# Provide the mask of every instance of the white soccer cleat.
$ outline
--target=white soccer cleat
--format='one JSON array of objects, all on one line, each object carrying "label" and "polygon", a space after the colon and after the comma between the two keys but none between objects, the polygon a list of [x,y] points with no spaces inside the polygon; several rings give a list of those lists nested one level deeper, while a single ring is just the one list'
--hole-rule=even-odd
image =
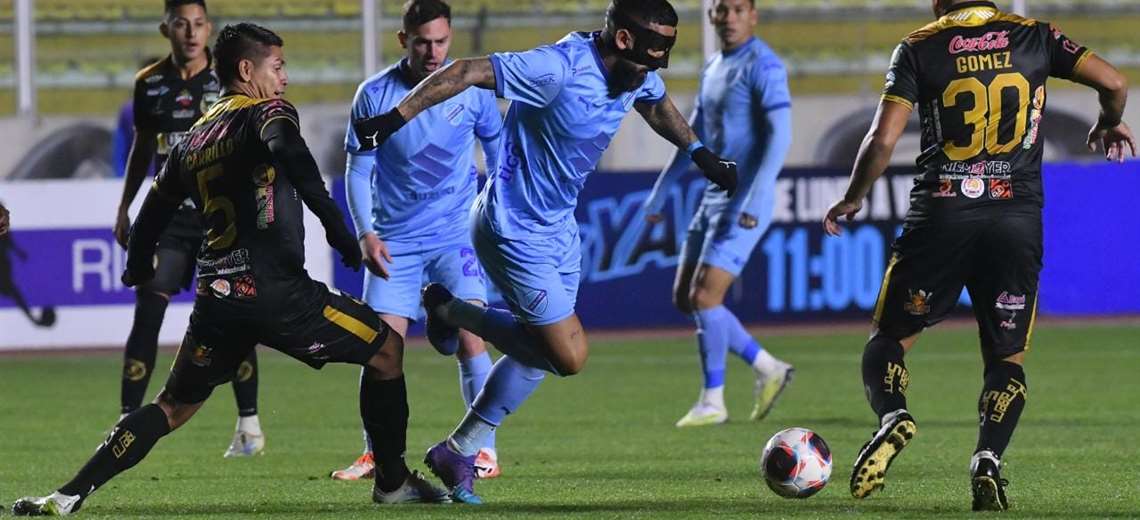
[{"label": "white soccer cleat", "polygon": [[373,501],[380,504],[425,503],[452,503],[449,491],[428,481],[424,475],[418,471],[412,471],[401,487],[389,492],[384,492],[377,487],[373,488]]},{"label": "white soccer cleat", "polygon": [[354,481],[364,479],[372,479],[375,475],[375,465],[372,452],[366,452],[356,459],[356,461],[346,468],[332,472],[330,477],[334,480],[343,481]]},{"label": "white soccer cleat", "polygon": [[716,425],[726,423],[729,417],[725,408],[698,402],[689,410],[687,414],[677,421],[676,427],[688,427]]},{"label": "white soccer cleat", "polygon": [[262,434],[254,434],[239,430],[235,432],[230,445],[224,454],[224,458],[245,457],[258,455],[262,453],[265,445],[265,436]]},{"label": "white soccer cleat", "polygon": [[58,492],[54,492],[46,497],[25,497],[18,500],[12,505],[12,512],[14,516],[65,516],[78,511],[82,503],[82,499],[78,495],[74,496],[64,495]]},{"label": "white soccer cleat", "polygon": [[475,469],[475,475],[477,479],[492,479],[501,476],[501,470],[497,460],[497,455],[494,450],[487,448],[481,448],[477,453],[474,465]]}]

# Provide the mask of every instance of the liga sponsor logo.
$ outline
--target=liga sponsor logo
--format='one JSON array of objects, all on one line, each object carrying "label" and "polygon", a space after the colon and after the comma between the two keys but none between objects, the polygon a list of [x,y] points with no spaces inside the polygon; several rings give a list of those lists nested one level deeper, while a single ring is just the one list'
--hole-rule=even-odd
[{"label": "liga sponsor logo", "polygon": [[950,41],[948,51],[951,54],[957,54],[965,52],[980,52],[998,50],[1007,48],[1010,44],[1008,37],[1009,31],[991,31],[977,37],[969,38],[963,37],[959,35],[954,37]]}]

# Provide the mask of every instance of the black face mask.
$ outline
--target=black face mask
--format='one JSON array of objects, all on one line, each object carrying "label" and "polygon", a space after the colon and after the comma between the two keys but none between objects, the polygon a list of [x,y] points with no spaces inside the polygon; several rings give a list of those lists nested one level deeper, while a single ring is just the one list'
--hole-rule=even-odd
[{"label": "black face mask", "polygon": [[616,30],[623,29],[629,31],[634,38],[634,45],[632,49],[616,49],[616,42],[611,39],[610,44],[615,52],[628,61],[648,67],[653,70],[667,68],[671,49],[675,43],[677,36],[666,36],[641,25],[623,13],[619,12],[611,12],[614,34],[616,39]]}]

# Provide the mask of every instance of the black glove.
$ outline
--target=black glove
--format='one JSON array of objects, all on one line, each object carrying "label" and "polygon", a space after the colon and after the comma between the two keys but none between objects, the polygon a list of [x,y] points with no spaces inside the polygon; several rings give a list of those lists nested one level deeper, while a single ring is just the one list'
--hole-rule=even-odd
[{"label": "black glove", "polygon": [[733,196],[737,187],[737,166],[735,162],[721,158],[703,146],[692,152],[691,159],[701,170],[704,176],[727,193],[729,197]]},{"label": "black glove", "polygon": [[353,120],[352,124],[360,146],[360,151],[367,151],[375,149],[385,142],[389,137],[405,125],[406,121],[397,108],[393,109],[381,115],[361,120]]}]

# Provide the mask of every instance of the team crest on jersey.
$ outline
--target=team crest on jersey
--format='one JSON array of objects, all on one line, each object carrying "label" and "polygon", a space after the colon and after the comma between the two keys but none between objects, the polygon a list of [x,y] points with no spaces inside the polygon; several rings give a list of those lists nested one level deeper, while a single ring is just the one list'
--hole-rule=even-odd
[{"label": "team crest on jersey", "polygon": [[904,305],[904,310],[912,315],[919,316],[928,314],[931,310],[929,301],[934,294],[921,289],[916,291],[908,289],[908,300]]},{"label": "team crest on jersey", "polygon": [[967,197],[973,199],[977,199],[984,193],[985,189],[984,182],[979,178],[968,178],[961,181],[961,192]]},{"label": "team crest on jersey", "polygon": [[180,107],[187,108],[191,107],[193,104],[193,97],[189,90],[183,89],[178,95],[175,99],[175,101]]},{"label": "team crest on jersey", "polygon": [[460,103],[453,103],[455,104],[445,105],[445,117],[449,124],[453,126],[458,126],[462,121],[462,116],[465,110],[465,106]]}]

